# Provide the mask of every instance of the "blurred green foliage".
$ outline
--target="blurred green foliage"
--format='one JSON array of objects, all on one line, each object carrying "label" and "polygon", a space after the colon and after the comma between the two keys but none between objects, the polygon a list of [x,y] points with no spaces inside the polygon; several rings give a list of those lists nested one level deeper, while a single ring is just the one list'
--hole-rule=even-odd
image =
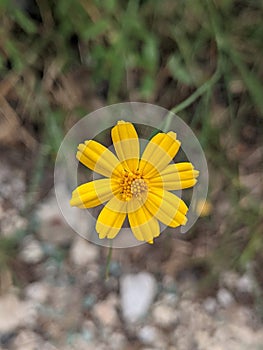
[{"label": "blurred green foliage", "polygon": [[[29,67],[37,69],[43,74],[44,65],[55,60],[60,61],[60,70],[64,72],[74,69],[79,65],[85,66],[90,69],[93,81],[97,85],[106,80],[108,84],[108,102],[116,102],[129,97],[127,74],[134,69],[138,72],[137,90],[140,99],[152,99],[158,83],[157,77],[161,70],[167,69],[169,77],[174,80],[174,84],[185,86],[190,89],[197,88],[209,78],[218,65],[220,65],[220,73],[226,82],[241,77],[256,108],[263,112],[262,97],[263,90],[259,77],[261,73],[262,28],[261,23],[262,5],[261,1],[173,1],[169,0],[141,1],[110,1],[106,3],[99,1],[71,0],[49,1],[45,2],[35,1],[13,2],[2,0],[1,5],[1,76],[9,71],[10,67],[18,73]],[[227,83],[224,88],[229,88]]]}]

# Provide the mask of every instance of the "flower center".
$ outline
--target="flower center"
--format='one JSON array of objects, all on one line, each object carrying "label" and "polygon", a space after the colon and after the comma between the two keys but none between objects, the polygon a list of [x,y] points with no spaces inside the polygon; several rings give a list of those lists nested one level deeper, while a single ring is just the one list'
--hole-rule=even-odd
[{"label": "flower center", "polygon": [[139,171],[134,172],[136,173],[124,171],[121,179],[120,182],[121,191],[120,192],[122,200],[129,201],[134,195],[136,198],[140,198],[143,193],[148,190],[148,186],[146,182],[143,178]]}]

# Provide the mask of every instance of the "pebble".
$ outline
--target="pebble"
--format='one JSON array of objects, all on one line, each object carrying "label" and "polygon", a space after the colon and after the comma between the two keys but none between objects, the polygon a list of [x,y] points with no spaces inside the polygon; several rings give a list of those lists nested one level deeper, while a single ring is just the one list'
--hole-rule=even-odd
[{"label": "pebble", "polygon": [[82,267],[86,267],[88,263],[89,264],[95,261],[99,258],[99,248],[93,244],[90,243],[84,239],[79,237],[77,237],[74,241],[70,251],[70,256],[71,260],[74,264],[79,266]]},{"label": "pebble", "polygon": [[164,350],[166,347],[164,346],[163,335],[156,327],[148,325],[147,325],[139,329],[139,330],[137,334],[138,338],[141,342],[142,344],[147,345],[154,345],[154,347],[160,348],[161,346]]},{"label": "pebble", "polygon": [[21,330],[18,334],[14,340],[13,343],[12,349],[17,350],[30,350],[43,349],[42,344],[43,346],[43,339],[37,334],[31,331],[25,330]]},{"label": "pebble", "polygon": [[217,302],[215,298],[209,297],[204,300],[203,305],[204,308],[207,313],[211,314],[215,313],[215,312],[217,308]]},{"label": "pebble", "polygon": [[142,319],[147,313],[152,303],[157,292],[157,284],[155,279],[153,275],[146,272],[142,272],[137,274],[129,274],[122,277],[120,281],[121,306],[124,319],[129,323],[133,323],[138,321]]},{"label": "pebble", "polygon": [[88,294],[83,300],[83,305],[84,309],[91,309],[95,304],[97,300],[97,296],[94,294]]},{"label": "pebble", "polygon": [[177,291],[177,289],[175,281],[173,277],[169,275],[165,275],[163,278],[162,283],[163,288],[165,289],[166,293],[174,294],[175,295]]},{"label": "pebble", "polygon": [[221,288],[217,293],[217,300],[220,305],[225,308],[229,307],[230,306],[234,303],[234,299],[232,295],[227,289],[223,288]]},{"label": "pebble", "polygon": [[42,346],[41,350],[60,350],[52,344],[48,342],[45,342]]},{"label": "pebble", "polygon": [[[54,338],[59,336],[59,329],[74,329],[78,323],[81,317],[81,313],[83,312],[83,307],[82,302],[83,300],[81,288],[76,285],[68,285],[64,283],[57,286],[53,285],[50,293],[51,297],[49,302],[46,307],[46,310],[50,309],[51,313],[56,317],[50,318],[50,322],[46,324],[48,334],[49,333],[54,332]],[[57,324],[52,324],[52,321]]]},{"label": "pebble", "polygon": [[29,326],[33,324],[36,320],[36,310],[33,303],[21,301],[14,295],[12,294],[8,294],[1,297],[0,300],[0,333],[7,333],[11,332],[15,330],[19,327],[27,325]]},{"label": "pebble", "polygon": [[112,350],[122,350],[127,349],[127,340],[125,336],[121,333],[117,332],[114,332],[109,338],[108,342],[109,344],[109,348]]},{"label": "pebble", "polygon": [[158,304],[154,307],[154,308],[152,313],[154,322],[159,326],[164,328],[176,325],[179,321],[179,314],[177,310],[173,308],[166,305]]},{"label": "pebble", "polygon": [[93,311],[94,316],[98,319],[101,324],[108,327],[112,327],[111,328],[115,326],[119,323],[119,319],[118,314],[116,308],[117,302],[113,295],[109,297],[104,301],[98,303],[94,306]]},{"label": "pebble", "polygon": [[238,283],[238,278],[239,278],[237,273],[233,271],[225,271],[220,277],[220,282],[223,288],[224,286],[225,288],[233,291],[236,287],[237,281]]},{"label": "pebble", "polygon": [[28,301],[24,302],[25,309],[26,311],[25,315],[23,315],[23,319],[22,324],[26,327],[31,328],[35,327],[36,322],[38,317],[38,306],[35,302],[30,300],[31,301]]},{"label": "pebble", "polygon": [[93,264],[89,264],[88,269],[85,276],[83,276],[83,277],[87,284],[91,284],[96,282],[100,277],[100,268],[98,264],[92,263]]},{"label": "pebble", "polygon": [[[82,339],[80,338],[76,338],[75,340],[74,338],[74,343],[62,348],[63,350],[109,350],[109,346],[102,343],[90,343],[90,344],[86,342]],[[60,350],[61,350],[61,348],[59,349]]]},{"label": "pebble", "polygon": [[47,301],[49,294],[49,288],[47,284],[42,282],[34,282],[27,285],[27,287],[25,289],[25,296],[29,299],[33,300],[40,303],[43,303]]},{"label": "pebble", "polygon": [[40,273],[43,277],[45,276],[47,280],[54,282],[54,281],[57,277],[58,272],[59,268],[57,261],[53,258],[48,258],[40,267],[39,269]]},{"label": "pebble", "polygon": [[110,275],[111,275],[118,278],[121,276],[121,266],[119,262],[115,261],[111,261],[110,263],[109,270]]},{"label": "pebble", "polygon": [[41,246],[40,242],[30,236],[28,236],[23,239],[22,246],[22,248],[20,254],[21,259],[26,263],[31,264],[35,264],[40,262],[44,257],[44,253]]},{"label": "pebble", "polygon": [[77,333],[70,336],[70,338],[68,341],[69,345],[67,346],[63,346],[62,349],[65,350],[98,350],[97,344],[87,342],[83,337],[82,335]]},{"label": "pebble", "polygon": [[241,293],[252,293],[254,288],[254,283],[252,278],[248,274],[244,274],[237,282],[236,286],[238,291]]},{"label": "pebble", "polygon": [[90,342],[96,338],[97,329],[96,328],[95,324],[90,320],[85,320],[82,327],[82,334],[84,339],[88,342]]},{"label": "pebble", "polygon": [[177,294],[170,293],[166,293],[168,294],[163,295],[162,300],[165,304],[175,307],[175,306],[178,302],[179,298]]},{"label": "pebble", "polygon": [[10,209],[3,212],[1,219],[1,234],[4,236],[11,236],[17,233],[17,231],[22,231],[26,229],[27,224],[27,220],[19,215],[17,210],[15,209]]},{"label": "pebble", "polygon": [[137,334],[139,340],[145,345],[150,345],[155,344],[158,338],[158,331],[154,326],[146,325],[139,329],[138,333]]}]

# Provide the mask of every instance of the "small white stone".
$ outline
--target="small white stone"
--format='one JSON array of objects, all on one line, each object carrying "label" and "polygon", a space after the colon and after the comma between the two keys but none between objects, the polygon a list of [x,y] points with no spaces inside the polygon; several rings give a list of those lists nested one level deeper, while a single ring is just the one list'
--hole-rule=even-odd
[{"label": "small white stone", "polygon": [[145,345],[150,345],[155,344],[158,338],[158,331],[155,327],[148,325],[145,326],[141,328],[140,329],[138,333],[138,339]]},{"label": "small white stone", "polygon": [[226,308],[233,304],[234,303],[234,299],[232,295],[227,289],[223,288],[222,288],[218,291],[217,295],[217,299],[219,303],[221,306]]},{"label": "small white stone", "polygon": [[170,326],[178,324],[179,320],[179,315],[177,310],[173,308],[166,305],[160,304],[159,304],[154,307],[153,312],[153,318],[156,325],[163,327],[170,327]]},{"label": "small white stone", "polygon": [[140,272],[142,273],[126,275],[122,277],[120,283],[121,302],[122,310],[123,315],[125,320],[129,323],[133,323],[138,321],[144,317],[147,313],[153,301],[157,291],[157,284],[155,278],[150,274],[146,272]]},{"label": "small white stone", "polygon": [[216,298],[209,297],[204,300],[203,305],[204,308],[207,313],[212,314],[216,311],[217,307],[217,303],[215,299]]},{"label": "small white stone", "polygon": [[40,303],[42,303],[46,302],[49,295],[49,289],[46,283],[40,282],[33,282],[35,283],[31,283],[26,287],[25,292],[25,296],[29,299],[31,299]]},{"label": "small white stone", "polygon": [[70,257],[72,262],[77,265],[83,267],[87,266],[87,264],[91,263],[97,260],[99,256],[99,251],[98,247],[93,244],[90,243],[82,238],[78,237],[77,237],[74,242],[71,248],[70,253]]},{"label": "small white stone", "polygon": [[22,245],[22,249],[20,253],[20,256],[23,261],[27,263],[32,264],[39,263],[44,257],[44,253],[39,242],[39,241],[36,240],[29,236],[27,236],[24,240]]},{"label": "small white stone", "polygon": [[254,283],[252,278],[247,274],[244,274],[237,282],[237,286],[236,286],[238,291],[242,293],[252,293],[254,288]]}]

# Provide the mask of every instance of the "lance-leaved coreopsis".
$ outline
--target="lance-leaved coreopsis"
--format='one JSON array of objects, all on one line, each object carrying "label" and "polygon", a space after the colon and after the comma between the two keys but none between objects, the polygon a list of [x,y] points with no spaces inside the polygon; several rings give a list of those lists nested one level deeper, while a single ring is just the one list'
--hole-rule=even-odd
[{"label": "lance-leaved coreopsis", "polygon": [[80,208],[92,208],[100,205],[104,205],[97,218],[95,227],[100,239],[106,238],[111,239],[115,238],[123,226],[126,217],[131,230],[137,240],[153,243],[154,239],[160,235],[160,222],[167,226],[174,228],[186,224],[188,208],[184,201],[171,191],[180,190],[190,188],[196,184],[199,171],[194,169],[192,162],[185,162],[173,163],[181,144],[175,132],[171,131],[166,133],[160,132],[152,137],[141,154],[139,138],[136,129],[132,123],[120,120],[111,130],[111,136],[114,148],[115,154],[95,140],[88,140],[78,146],[76,157],[81,163],[96,173],[101,174],[103,178],[82,184],[73,191],[70,205]]}]

